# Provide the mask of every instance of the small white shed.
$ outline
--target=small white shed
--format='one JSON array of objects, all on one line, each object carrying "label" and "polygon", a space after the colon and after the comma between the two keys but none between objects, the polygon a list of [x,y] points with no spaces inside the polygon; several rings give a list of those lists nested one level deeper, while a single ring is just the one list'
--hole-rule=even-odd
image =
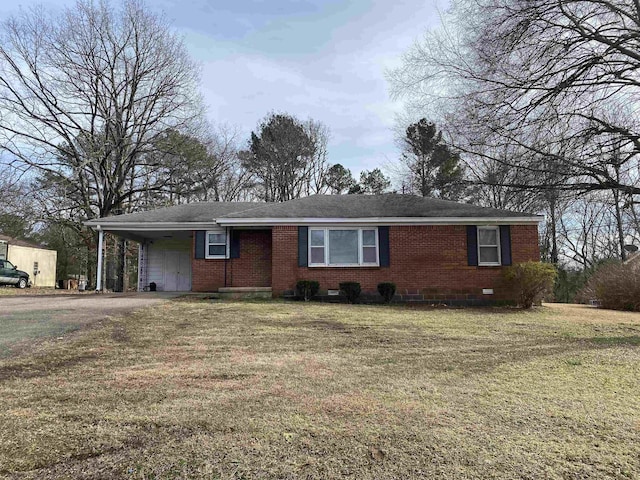
[{"label": "small white shed", "polygon": [[0,233],[0,259],[4,259],[8,260],[19,269],[27,272],[34,287],[55,287],[56,283],[56,273],[57,251],[49,249],[40,245],[34,243],[13,238]]}]

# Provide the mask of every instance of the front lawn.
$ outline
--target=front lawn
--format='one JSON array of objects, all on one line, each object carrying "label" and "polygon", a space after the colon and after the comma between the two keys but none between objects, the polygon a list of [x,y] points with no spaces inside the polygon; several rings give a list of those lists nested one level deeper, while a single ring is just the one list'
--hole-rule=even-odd
[{"label": "front lawn", "polygon": [[81,323],[68,319],[73,312],[62,310],[53,311],[45,310],[13,312],[9,314],[2,313],[2,307],[0,302],[0,359],[19,352],[25,347],[33,347],[36,341],[66,334],[82,327]]},{"label": "front lawn", "polygon": [[17,288],[11,285],[0,285],[0,297],[5,296],[13,297],[18,296],[40,296],[63,295],[82,295],[92,293],[88,291],[81,291],[73,289],[69,290],[43,287],[33,287],[22,289]]},{"label": "front lawn", "polygon": [[575,306],[548,306],[528,312],[495,309],[461,310],[268,302],[241,303],[176,300],[41,346],[32,354],[0,360],[0,474],[20,478],[355,478],[359,479],[410,478],[637,478],[640,473],[640,314],[610,312]]}]

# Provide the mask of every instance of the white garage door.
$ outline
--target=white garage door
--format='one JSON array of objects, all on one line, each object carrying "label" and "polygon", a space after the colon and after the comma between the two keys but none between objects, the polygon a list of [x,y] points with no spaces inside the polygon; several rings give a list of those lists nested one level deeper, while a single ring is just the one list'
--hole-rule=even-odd
[{"label": "white garage door", "polygon": [[191,242],[187,241],[182,243],[175,241],[158,241],[148,246],[147,267],[147,275],[148,283],[155,282],[159,291],[191,291]]},{"label": "white garage door", "polygon": [[164,291],[191,291],[191,269],[190,252],[172,251],[164,251]]}]

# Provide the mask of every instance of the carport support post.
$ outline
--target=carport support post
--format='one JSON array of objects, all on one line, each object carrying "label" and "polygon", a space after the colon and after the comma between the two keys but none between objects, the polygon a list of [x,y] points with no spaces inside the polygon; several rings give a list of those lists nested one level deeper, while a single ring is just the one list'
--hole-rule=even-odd
[{"label": "carport support post", "polygon": [[97,226],[98,234],[99,234],[98,239],[97,265],[96,280],[96,292],[102,292],[102,279],[103,257],[103,243],[104,233],[100,226]]}]

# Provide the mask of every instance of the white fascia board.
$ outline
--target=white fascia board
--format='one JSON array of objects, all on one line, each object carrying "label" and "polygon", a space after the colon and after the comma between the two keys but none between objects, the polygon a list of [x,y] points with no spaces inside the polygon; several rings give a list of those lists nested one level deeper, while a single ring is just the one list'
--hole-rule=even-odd
[{"label": "white fascia board", "polygon": [[119,231],[178,231],[204,230],[218,227],[214,221],[205,223],[201,222],[151,222],[139,223],[123,222],[119,223],[113,222],[103,223],[93,220],[83,223],[87,226],[92,227],[97,230],[112,231],[116,230]]},{"label": "white fascia board", "polygon": [[115,230],[122,231],[182,231],[214,229],[218,227],[234,226],[309,225],[334,225],[338,224],[357,225],[503,225],[526,224],[537,224],[545,220],[543,216],[527,217],[403,217],[327,218],[226,218],[213,219],[209,222],[146,222],[142,223],[122,222],[110,222],[102,223],[98,220],[89,220],[83,224],[98,230],[111,231]]},{"label": "white fascia board", "polygon": [[244,226],[267,225],[334,225],[338,224],[361,225],[504,225],[527,224],[537,224],[544,221],[544,216],[528,216],[526,217],[477,217],[473,218],[467,217],[389,217],[343,218],[220,218],[216,221],[219,226]]}]

